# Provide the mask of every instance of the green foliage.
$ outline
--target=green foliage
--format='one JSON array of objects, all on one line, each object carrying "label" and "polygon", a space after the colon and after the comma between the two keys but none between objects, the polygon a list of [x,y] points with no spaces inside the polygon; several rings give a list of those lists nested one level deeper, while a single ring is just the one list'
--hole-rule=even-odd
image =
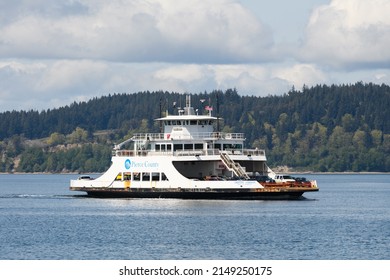
[{"label": "green foliage", "polygon": [[88,132],[85,130],[79,127],[76,127],[76,128],[72,133],[68,135],[68,142],[71,143],[86,143],[88,139]]},{"label": "green foliage", "polygon": [[45,155],[42,149],[38,148],[27,148],[21,155],[20,162],[18,166],[17,171],[22,172],[40,172],[44,170],[45,168]]},{"label": "green foliage", "polygon": [[55,133],[52,133],[47,141],[48,145],[53,146],[65,143],[66,139],[64,135],[57,132],[53,132]]},{"label": "green foliage", "polygon": [[20,156],[20,161],[16,171],[21,172],[102,172],[106,170],[110,163],[111,148],[100,144],[85,144],[87,145],[71,147],[69,149],[52,152],[45,151],[41,148],[27,148]]},{"label": "green foliage", "polygon": [[2,155],[0,163],[0,172],[58,172],[104,172],[110,164],[111,148],[106,140],[104,144],[94,143],[85,143],[87,139],[87,135],[86,131],[80,128],[76,128],[73,132],[66,136],[58,133],[52,133],[47,140],[47,145],[42,141],[32,145],[22,139],[21,137],[15,136],[0,143],[0,151]]},{"label": "green foliage", "polygon": [[[369,132],[358,129],[352,132],[346,131],[343,127],[339,126],[334,127],[329,136],[326,127],[318,123],[314,123],[305,127],[302,131],[297,130],[293,133],[289,133],[286,141],[282,142],[278,137],[277,134],[273,134],[272,146],[268,154],[269,161],[274,165],[286,165],[301,169],[325,172],[325,171],[332,172],[352,171],[356,172],[367,171],[371,172],[375,171],[386,172],[390,171],[389,158],[389,143],[390,135],[386,134],[384,138],[380,136],[383,134],[377,130]],[[257,143],[266,144],[265,138],[260,138]]]},{"label": "green foliage", "polygon": [[[235,89],[205,93],[193,94],[191,98],[193,106],[201,113],[205,113],[204,106],[209,105],[213,107],[213,115],[222,118],[215,127],[224,132],[241,132],[245,133],[247,147],[258,147],[267,151],[268,162],[271,166],[286,165],[297,170],[330,171],[390,171],[390,123],[387,118],[390,114],[390,86],[357,83],[352,85],[319,85],[311,88],[305,87],[300,91],[293,89],[283,96],[258,97],[254,96],[240,96]],[[167,113],[171,114],[185,103],[183,94],[155,91],[131,94],[115,94],[93,99],[87,102],[74,103],[69,106],[40,112],[34,111],[16,111],[0,113],[0,172],[20,171],[25,172],[79,172],[104,171],[110,164],[110,150],[114,142],[118,143],[135,133],[144,132],[159,132],[161,127],[153,120]],[[35,146],[29,143],[26,139],[44,139],[42,145]],[[174,109],[173,101],[178,105]]]}]

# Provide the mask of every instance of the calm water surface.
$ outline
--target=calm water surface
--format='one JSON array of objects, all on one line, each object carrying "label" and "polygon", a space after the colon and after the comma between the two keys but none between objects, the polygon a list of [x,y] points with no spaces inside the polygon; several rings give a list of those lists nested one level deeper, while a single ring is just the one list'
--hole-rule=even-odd
[{"label": "calm water surface", "polygon": [[304,194],[306,199],[295,201],[231,201],[152,199],[98,199],[86,197],[82,194],[68,191],[69,180],[78,175],[0,175],[0,259],[332,259],[390,259],[390,175],[379,175],[306,175],[311,179],[316,178],[320,188],[320,192]]}]

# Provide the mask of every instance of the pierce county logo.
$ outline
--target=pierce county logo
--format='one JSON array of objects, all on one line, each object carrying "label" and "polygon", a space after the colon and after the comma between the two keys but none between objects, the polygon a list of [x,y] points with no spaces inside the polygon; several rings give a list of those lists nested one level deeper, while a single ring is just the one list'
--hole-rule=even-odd
[{"label": "pierce county logo", "polygon": [[128,159],[127,159],[124,164],[126,169],[130,169],[131,165],[131,161]]}]

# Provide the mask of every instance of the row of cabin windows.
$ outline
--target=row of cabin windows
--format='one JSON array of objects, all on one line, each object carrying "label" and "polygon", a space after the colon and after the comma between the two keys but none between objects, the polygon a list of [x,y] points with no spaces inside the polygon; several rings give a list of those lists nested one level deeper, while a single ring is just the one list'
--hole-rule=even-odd
[{"label": "row of cabin windows", "polygon": [[[173,151],[182,150],[203,150],[203,143],[196,143],[194,144],[190,143],[188,144],[174,144],[173,147]],[[214,147],[209,147],[209,149],[228,150],[233,149],[237,150],[241,150],[242,148],[242,144],[221,144],[218,143],[214,144]],[[172,144],[156,144],[155,146],[155,150],[158,151],[168,151],[168,152],[172,151]]]},{"label": "row of cabin windows", "polygon": [[156,144],[155,146],[155,150],[158,151],[171,151],[172,149],[172,144]]},{"label": "row of cabin windows", "polygon": [[164,173],[154,172],[125,172],[123,173],[118,173],[115,180],[118,181],[169,181]]},{"label": "row of cabin windows", "polygon": [[[189,144],[174,144],[173,147],[173,151],[182,150],[203,150],[203,143],[194,143],[196,144],[191,143]],[[155,146],[155,150],[158,151],[172,151],[172,144],[156,144]]]},{"label": "row of cabin windows", "polygon": [[212,125],[212,120],[168,120],[163,123],[166,125]]},{"label": "row of cabin windows", "polygon": [[243,148],[242,144],[223,144],[223,149],[221,149],[221,144],[214,144],[214,149],[225,150],[241,150]]}]

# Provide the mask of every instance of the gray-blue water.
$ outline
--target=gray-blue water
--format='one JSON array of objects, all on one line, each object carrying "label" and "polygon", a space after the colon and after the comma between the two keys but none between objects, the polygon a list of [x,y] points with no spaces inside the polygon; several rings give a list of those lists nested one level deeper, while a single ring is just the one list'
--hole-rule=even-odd
[{"label": "gray-blue water", "polygon": [[83,194],[68,191],[69,180],[78,176],[74,175],[0,175],[0,259],[284,259],[390,259],[390,175],[311,175],[306,177],[311,179],[316,178],[320,188],[320,192],[304,194],[306,199],[295,201],[232,201],[149,199],[104,199],[86,198]]}]

